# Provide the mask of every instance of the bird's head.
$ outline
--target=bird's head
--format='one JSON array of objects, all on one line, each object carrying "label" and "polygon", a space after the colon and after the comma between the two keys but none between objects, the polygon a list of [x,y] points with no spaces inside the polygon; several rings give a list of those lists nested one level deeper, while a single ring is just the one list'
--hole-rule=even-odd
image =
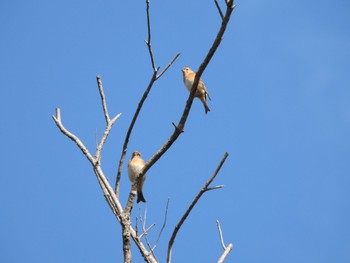
[{"label": "bird's head", "polygon": [[181,70],[184,74],[187,74],[193,72],[191,68],[187,66],[185,67]]},{"label": "bird's head", "polygon": [[137,156],[141,157],[141,153],[138,151],[136,151],[132,153],[132,157],[133,159],[136,155]]}]

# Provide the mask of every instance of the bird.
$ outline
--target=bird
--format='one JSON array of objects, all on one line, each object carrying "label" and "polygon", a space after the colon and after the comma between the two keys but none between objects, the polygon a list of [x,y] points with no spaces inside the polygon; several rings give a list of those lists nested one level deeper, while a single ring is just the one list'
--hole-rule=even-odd
[{"label": "bird", "polygon": [[[129,179],[133,184],[138,177],[142,170],[145,165],[144,161],[141,157],[141,153],[138,151],[136,151],[132,153],[131,159],[128,163],[128,175]],[[146,202],[145,198],[144,198],[142,190],[144,182],[146,178],[146,175],[143,175],[137,186],[137,203],[142,202]]]},{"label": "bird", "polygon": [[[211,99],[204,84],[202,80],[200,78],[199,82],[195,95],[195,97],[199,98],[203,104],[205,109],[205,113],[207,114],[210,110],[207,103],[207,98]],[[196,73],[189,67],[187,66],[182,69],[183,77],[183,79],[184,83],[190,93],[194,81],[195,75]]]}]

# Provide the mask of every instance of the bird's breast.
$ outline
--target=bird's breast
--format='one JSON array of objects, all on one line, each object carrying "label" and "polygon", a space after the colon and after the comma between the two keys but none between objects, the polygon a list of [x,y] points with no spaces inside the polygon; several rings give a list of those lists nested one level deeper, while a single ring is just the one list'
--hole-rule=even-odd
[{"label": "bird's breast", "polygon": [[130,164],[128,167],[128,176],[130,181],[133,182],[134,182],[134,181],[140,173],[142,170],[144,166],[144,164],[136,162],[137,163]]},{"label": "bird's breast", "polygon": [[185,78],[185,85],[189,92],[191,89],[193,84],[193,80],[187,78],[186,80]]}]

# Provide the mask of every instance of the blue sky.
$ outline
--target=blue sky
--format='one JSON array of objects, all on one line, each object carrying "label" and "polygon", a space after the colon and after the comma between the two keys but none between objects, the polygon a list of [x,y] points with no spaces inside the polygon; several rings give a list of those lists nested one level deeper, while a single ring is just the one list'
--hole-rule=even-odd
[{"label": "blue sky", "polygon": [[[170,197],[167,224],[156,250],[157,257],[164,262],[168,240],[175,225],[196,194],[215,169],[226,150],[230,155],[213,185],[225,184],[225,188],[206,193],[180,231],[173,250],[173,262],[215,262],[222,252],[215,222],[220,220],[226,243],[232,242],[234,247],[226,262],[350,262],[350,256],[350,73],[350,3],[346,1],[306,1],[302,3],[271,0],[267,1],[238,1],[222,44],[202,77],[212,98],[209,104],[211,112],[206,115],[199,101],[195,101],[185,129],[177,142],[148,173],[144,191],[147,202],[147,224],[157,223],[149,235],[150,242],[154,242],[163,223],[166,202]],[[0,74],[2,82],[0,111],[2,123],[2,159],[0,232],[0,262],[122,262],[120,227],[109,210],[89,164],[74,144],[60,133],[50,117],[60,106],[64,125],[79,137],[92,152],[95,146],[95,134],[102,135],[104,123],[95,77],[101,75],[111,116],[123,113],[113,129],[103,151],[102,164],[105,173],[113,185],[125,134],[139,100],[151,77],[152,71],[146,45],[147,31],[144,1],[10,1],[0,3]],[[213,1],[181,1],[151,1],[152,40],[156,64],[163,68],[178,51],[182,55],[154,86],[145,104],[130,140],[127,159],[135,149],[141,151],[145,160],[149,159],[165,141],[173,130],[172,122],[179,122],[188,94],[182,82],[181,67],[188,66],[197,69],[211,44],[220,25],[220,19]],[[124,169],[121,188],[121,202],[125,203],[130,186]],[[134,262],[142,262],[137,251],[133,246]],[[139,214],[135,205],[133,219]]]}]

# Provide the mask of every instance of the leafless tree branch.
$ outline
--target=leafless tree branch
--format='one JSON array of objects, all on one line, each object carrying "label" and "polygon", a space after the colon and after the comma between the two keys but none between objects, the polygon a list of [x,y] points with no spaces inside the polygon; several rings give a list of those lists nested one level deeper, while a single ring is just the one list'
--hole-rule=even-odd
[{"label": "leafless tree branch", "polygon": [[219,233],[221,244],[224,250],[226,249],[226,247],[224,243],[222,232],[219,220],[216,220],[216,222]]},{"label": "leafless tree branch", "polygon": [[164,221],[158,236],[153,249],[155,248],[158,243],[159,240],[166,225],[167,219],[168,209],[169,205],[169,201],[170,199],[168,198],[165,211]]},{"label": "leafless tree branch", "polygon": [[96,78],[99,91],[101,99],[103,111],[107,125],[110,120],[109,115],[107,108],[106,101],[103,89],[101,78],[98,74]]},{"label": "leafless tree branch", "polygon": [[216,190],[217,189],[224,188],[224,185],[217,185],[219,186],[215,186],[207,188],[206,191]]},{"label": "leafless tree branch", "polygon": [[221,244],[224,250],[223,254],[220,257],[218,261],[218,263],[220,263],[224,262],[225,259],[232,249],[233,248],[233,244],[231,243],[226,247],[224,243],[223,236],[219,220],[216,220],[216,222],[219,233]]},{"label": "leafless tree branch", "polygon": [[220,263],[224,262],[225,259],[232,249],[233,247],[232,243],[230,243],[226,248],[221,256],[218,261],[218,263]]},{"label": "leafless tree branch", "polygon": [[146,164],[141,172],[140,176],[143,176],[162,156],[171,146],[175,142],[179,136],[184,130],[185,124],[191,108],[200,78],[202,74],[212,58],[221,42],[232,12],[235,6],[233,0],[226,0],[227,6],[226,12],[222,22],[221,26],[217,35],[207,55],[200,66],[196,74],[192,88],[188,99],[179,123],[176,127],[174,131],[168,139],[164,144],[150,159]]},{"label": "leafless tree branch", "polygon": [[122,170],[122,166],[124,162],[125,157],[127,150],[127,148],[131,133],[135,124],[142,107],[144,102],[146,99],[156,79],[156,70],[153,74],[149,84],[142,97],[139,103],[128,130],[124,141],[122,152],[119,163],[118,170],[115,187],[115,192],[118,197],[119,191],[120,179]]},{"label": "leafless tree branch", "polygon": [[[129,214],[124,212],[118,198],[109,183],[102,170],[100,162],[101,151],[113,125],[120,116],[121,114],[116,115],[112,120],[107,116],[109,116],[102,86],[98,80],[98,86],[99,90],[106,123],[105,131],[96,149],[95,156],[90,153],[86,147],[78,137],[66,129],[62,123],[61,112],[59,108],[56,108],[56,117],[54,114],[52,117],[55,123],[61,132],[75,143],[92,165],[95,174],[102,190],[105,198],[112,211],[122,226],[123,232],[123,236],[131,236],[140,251],[146,262],[153,263],[157,262],[151,253],[149,253],[136,234],[135,230],[129,225],[130,221],[128,218]],[[126,262],[129,260],[129,256],[125,256]],[[132,184],[135,189],[135,195],[136,193],[136,184]],[[123,247],[131,246],[127,244]]]},{"label": "leafless tree branch", "polygon": [[[146,235],[148,234],[149,230],[155,226],[155,223],[152,224],[146,229],[144,225],[143,229],[143,233],[138,237],[141,238]],[[150,247],[149,247],[150,249],[152,248]]]},{"label": "leafless tree branch", "polygon": [[205,184],[203,187],[194,199],[182,217],[179,222],[175,227],[171,237],[168,244],[167,263],[170,263],[171,261],[172,250],[173,244],[177,235],[178,232],[185,221],[192,210],[193,208],[199,200],[202,195],[206,192],[209,186],[215,178],[220,170],[225,161],[228,156],[228,153],[226,152],[223,157],[218,166],[213,174]]},{"label": "leafless tree branch", "polygon": [[150,229],[154,227],[155,225],[154,223],[152,224],[147,228],[146,227],[147,209],[145,209],[144,216],[143,218],[141,214],[140,207],[139,209],[139,217],[141,225],[143,232],[139,237],[141,239],[143,237],[145,238],[147,245],[150,251],[153,255],[154,258],[156,258],[156,257],[149,241],[147,236]]},{"label": "leafless tree branch", "polygon": [[[176,54],[166,67],[158,74],[159,69],[156,65],[152,49],[151,40],[151,34],[150,15],[149,11],[150,1],[146,0],[146,10],[147,18],[148,38],[146,42],[150,56],[153,72],[151,79],[138,105],[126,135],[119,163],[117,176],[114,191],[112,188],[102,170],[101,165],[101,152],[111,130],[113,125],[117,120],[121,114],[116,115],[112,120],[110,118],[100,76],[96,77],[102,105],[106,127],[100,141],[97,145],[95,155],[92,155],[78,137],[66,129],[62,124],[60,108],[56,108],[56,116],[52,116],[57,126],[61,132],[75,143],[92,165],[95,174],[108,204],[122,227],[124,262],[131,262],[130,236],[133,239],[141,254],[146,262],[155,263],[157,260],[153,252],[165,225],[167,216],[168,204],[167,205],[164,223],[155,245],[149,252],[140,240],[143,235],[146,235],[149,230],[144,228],[144,234],[138,236],[136,231],[131,227],[130,217],[133,206],[137,186],[141,178],[154,164],[171,146],[177,139],[179,135],[183,132],[193,101],[196,90],[201,76],[221,42],[232,12],[235,6],[233,0],[226,0],[227,7],[225,15],[222,19],[221,27],[207,55],[198,69],[191,91],[178,125],[173,124],[175,128],[174,132],[165,143],[150,159],[146,164],[136,181],[132,185],[128,200],[124,210],[123,209],[118,198],[119,187],[122,168],[126,153],[129,140],[136,121],[145,101],[155,81],[159,79],[168,69],[178,57],[180,53]],[[208,181],[191,204],[175,228],[168,247],[168,262],[171,261],[172,246],[176,237],[177,233],[191,211],[204,192],[224,187],[220,186],[209,187],[210,183],[213,181],[227,157],[227,152],[224,157],[214,174]],[[218,9],[222,17],[221,9],[215,0]]]},{"label": "leafless tree branch", "polygon": [[146,7],[147,21],[148,35],[148,39],[149,40],[145,41],[147,45],[149,52],[152,65],[153,70],[156,71],[158,70],[155,64],[152,48],[151,43],[151,32],[150,15],[149,11],[150,5],[150,1],[148,0],[146,0]]},{"label": "leafless tree branch", "polygon": [[222,20],[224,17],[224,16],[220,7],[217,1],[218,0],[214,0],[216,6],[221,17]]},{"label": "leafless tree branch", "polygon": [[157,75],[156,79],[159,79],[168,69],[175,61],[180,55],[180,53],[177,53],[173,58],[163,70]]},{"label": "leafless tree branch", "polygon": [[[124,142],[121,155],[119,162],[115,185],[115,192],[118,197],[119,195],[119,190],[122,168],[125,158],[129,141],[132,131],[137,119],[140,112],[147,97],[153,86],[154,82],[160,78],[176,60],[179,57],[180,53],[177,53],[174,57],[162,71],[157,75],[159,68],[156,67],[153,53],[151,45],[151,29],[150,20],[149,7],[150,3],[149,0],[146,0],[147,25],[148,31],[148,39],[146,42],[148,48],[151,61],[153,70],[152,76],[148,86],[145,91],[139,103],[134,115],[127,132]],[[142,173],[141,177],[144,175]]]},{"label": "leafless tree branch", "polygon": [[60,108],[56,108],[56,116],[52,115],[52,117],[57,126],[61,132],[75,143],[82,152],[85,155],[92,165],[94,165],[95,161],[93,156],[90,153],[83,143],[81,142],[79,138],[72,133],[67,130],[63,125],[61,119],[61,115]]}]

